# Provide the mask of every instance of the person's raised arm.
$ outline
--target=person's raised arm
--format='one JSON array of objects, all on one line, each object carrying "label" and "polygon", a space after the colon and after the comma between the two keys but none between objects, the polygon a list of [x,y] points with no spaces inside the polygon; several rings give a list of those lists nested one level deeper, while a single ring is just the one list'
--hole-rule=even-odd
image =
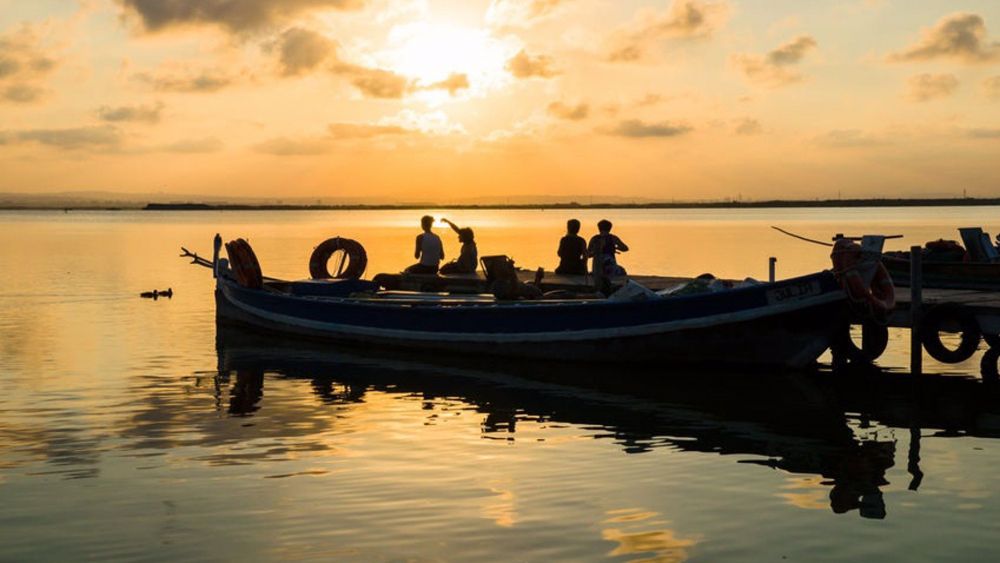
[{"label": "person's raised arm", "polygon": [[422,246],[422,242],[423,234],[419,234],[416,238],[415,245],[415,253],[414,255],[416,259],[419,259],[420,257]]},{"label": "person's raised arm", "polygon": [[448,219],[442,218],[442,221],[448,224],[451,228],[451,229],[457,233],[460,233],[460,227],[459,227]]},{"label": "person's raised arm", "polygon": [[615,239],[615,245],[616,249],[622,252],[626,252],[630,249],[629,248],[621,239],[616,236]]}]

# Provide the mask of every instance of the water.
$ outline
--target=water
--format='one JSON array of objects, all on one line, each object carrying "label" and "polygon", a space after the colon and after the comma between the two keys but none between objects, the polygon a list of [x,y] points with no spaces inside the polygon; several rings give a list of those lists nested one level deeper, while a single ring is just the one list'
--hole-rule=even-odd
[{"label": "water", "polygon": [[[50,559],[347,560],[835,560],[873,557],[929,561],[996,559],[1000,484],[1000,393],[978,380],[978,356],[952,367],[926,360],[932,374],[917,381],[895,368],[908,365],[904,333],[895,333],[881,364],[895,369],[864,379],[818,374],[779,375],[554,365],[419,357],[313,346],[229,330],[216,333],[210,273],[175,257],[181,245],[210,255],[212,235],[249,236],[268,275],[304,278],[314,244],[336,234],[358,239],[369,249],[370,271],[397,271],[409,263],[420,212],[1,212],[0,234],[0,560]],[[835,232],[905,234],[891,249],[956,235],[954,227],[978,225],[996,233],[996,208],[897,209],[580,211],[586,237],[604,215],[633,250],[621,259],[630,272],[766,278],[768,256],[777,256],[780,278],[828,267],[827,250],[770,231],[771,223],[823,240]],[[509,253],[524,267],[552,266],[566,211],[431,212],[475,228],[481,254]],[[169,287],[176,293],[171,300],[139,300],[138,292]],[[449,231],[440,230],[452,258],[460,246]]]}]

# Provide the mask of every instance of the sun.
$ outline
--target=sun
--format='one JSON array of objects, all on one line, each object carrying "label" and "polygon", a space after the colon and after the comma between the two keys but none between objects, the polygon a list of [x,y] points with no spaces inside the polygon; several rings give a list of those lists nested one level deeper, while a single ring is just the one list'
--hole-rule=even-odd
[{"label": "sun", "polygon": [[388,48],[383,54],[386,64],[395,72],[416,79],[418,86],[429,86],[444,81],[457,74],[464,74],[468,81],[470,90],[479,91],[495,86],[506,79],[505,64],[516,51],[516,47],[493,36],[488,30],[443,23],[420,21],[396,26],[389,33]]}]

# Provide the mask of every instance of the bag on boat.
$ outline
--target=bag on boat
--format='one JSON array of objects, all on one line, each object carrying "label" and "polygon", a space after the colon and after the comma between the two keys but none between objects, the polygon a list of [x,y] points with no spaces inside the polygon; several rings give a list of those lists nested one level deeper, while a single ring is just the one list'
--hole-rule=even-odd
[{"label": "bag on boat", "polygon": [[656,292],[630,279],[627,283],[609,296],[608,300],[612,301],[627,302],[639,302],[659,299],[660,297]]}]

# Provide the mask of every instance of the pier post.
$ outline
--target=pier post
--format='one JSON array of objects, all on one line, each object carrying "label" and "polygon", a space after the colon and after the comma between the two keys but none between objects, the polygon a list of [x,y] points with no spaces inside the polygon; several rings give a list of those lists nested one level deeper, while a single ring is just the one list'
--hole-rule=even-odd
[{"label": "pier post", "polygon": [[911,246],[910,253],[910,289],[911,293],[910,314],[911,344],[911,358],[910,365],[912,375],[920,375],[922,371],[922,348],[920,336],[921,313],[922,307],[922,255],[920,246]]},{"label": "pier post", "polygon": [[776,280],[776,265],[777,257],[769,257],[769,282],[773,284]]}]

